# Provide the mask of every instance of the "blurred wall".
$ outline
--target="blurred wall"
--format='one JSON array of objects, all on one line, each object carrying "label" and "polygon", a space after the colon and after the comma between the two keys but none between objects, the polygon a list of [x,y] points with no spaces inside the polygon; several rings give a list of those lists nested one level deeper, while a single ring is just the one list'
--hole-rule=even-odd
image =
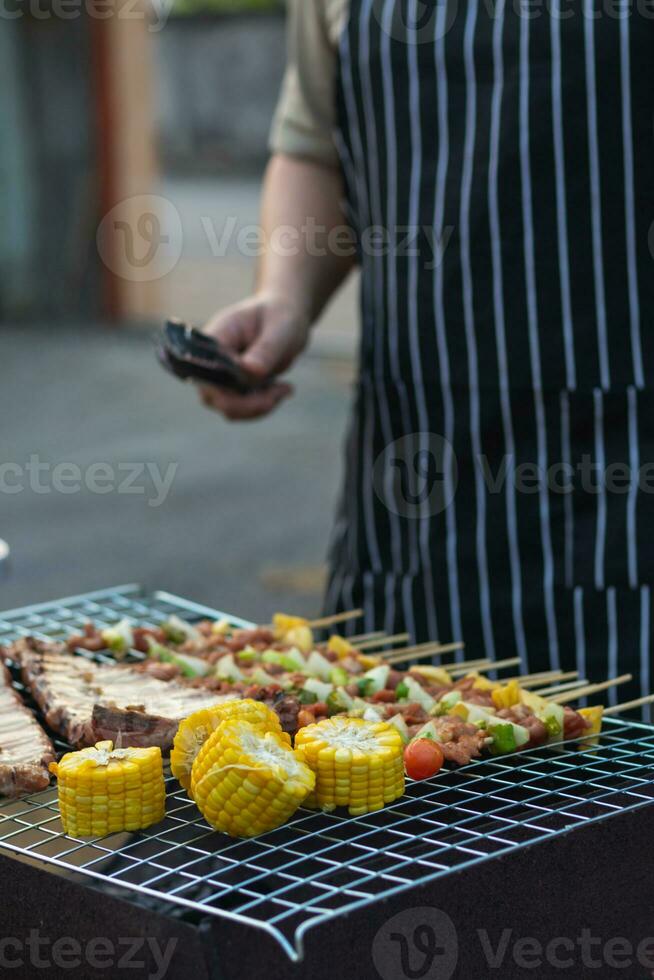
[{"label": "blurred wall", "polygon": [[0,312],[7,316],[48,315],[77,311],[98,313],[98,261],[91,247],[96,221],[97,182],[91,88],[92,71],[90,37],[86,20],[61,21],[52,17],[37,21],[27,15],[17,20],[4,20],[0,37],[0,175],[0,257],[3,273],[0,285]]},{"label": "blurred wall", "polygon": [[163,165],[168,172],[216,174],[217,169],[241,173],[244,169],[259,170],[267,155],[267,138],[283,75],[285,60],[285,33],[284,14],[247,14],[171,18],[155,39],[158,82],[157,101],[159,143]]}]

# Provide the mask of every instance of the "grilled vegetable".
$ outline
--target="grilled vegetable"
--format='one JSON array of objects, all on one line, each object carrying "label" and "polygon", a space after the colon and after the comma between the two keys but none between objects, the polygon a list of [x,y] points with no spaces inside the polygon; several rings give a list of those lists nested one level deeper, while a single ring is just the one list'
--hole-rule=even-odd
[{"label": "grilled vegetable", "polygon": [[108,649],[118,656],[124,655],[134,646],[134,635],[132,625],[128,619],[123,619],[113,627],[109,627],[103,630],[101,634],[102,639]]},{"label": "grilled vegetable", "polygon": [[493,703],[498,710],[505,708],[510,708],[520,703],[521,697],[521,690],[517,680],[513,680],[503,686],[499,686],[492,690],[491,695]]},{"label": "grilled vegetable", "polygon": [[304,684],[304,690],[315,694],[318,701],[327,701],[333,690],[333,685],[330,683],[326,683],[315,678],[309,678]]},{"label": "grilled vegetable", "polygon": [[333,686],[338,687],[343,687],[349,683],[351,679],[351,677],[343,667],[337,666],[338,667],[333,667],[330,673],[330,681]]},{"label": "grilled vegetable", "polygon": [[148,641],[148,656],[161,662],[170,663],[178,667],[183,675],[190,678],[201,677],[205,676],[211,671],[211,666],[206,660],[186,654],[178,653],[161,644],[150,638]]},{"label": "grilled vegetable", "polygon": [[163,631],[167,640],[175,644],[181,644],[189,640],[197,640],[201,637],[197,629],[186,622],[176,615],[172,615],[160,625]]},{"label": "grilled vegetable", "polygon": [[242,672],[236,664],[234,658],[233,654],[229,653],[221,657],[216,664],[215,675],[220,679],[226,680],[232,683],[243,680],[244,676]]},{"label": "grilled vegetable", "polygon": [[161,752],[158,747],[115,749],[112,741],[99,742],[93,747],[66,754],[59,763],[51,763],[50,770],[58,777],[58,793],[61,818],[65,833],[74,837],[100,837],[111,833],[143,829],[162,820],[165,813],[165,788]]},{"label": "grilled vegetable", "polygon": [[494,755],[511,753],[528,743],[530,738],[528,730],[524,727],[504,719],[497,719],[489,716],[484,725],[492,739],[490,750]]},{"label": "grilled vegetable", "polygon": [[374,694],[382,690],[386,687],[390,673],[390,665],[382,665],[369,670],[364,675],[364,679],[369,682],[368,689],[366,693],[370,695]]},{"label": "grilled vegetable", "polygon": [[437,742],[428,737],[421,737],[411,741],[404,752],[404,761],[406,773],[411,779],[420,780],[429,778],[437,774],[442,768],[444,761],[443,753]]},{"label": "grilled vegetable", "polygon": [[[399,685],[397,693],[400,700],[406,699],[410,701],[415,701],[428,713],[435,707],[437,702],[429,694],[418,682],[416,679],[409,675],[407,675],[402,683]],[[405,688],[400,696],[400,688]]]},{"label": "grilled vegetable", "polygon": [[342,686],[332,691],[329,695],[326,700],[329,716],[349,711],[353,707],[354,703],[352,698]]},{"label": "grilled vegetable", "polygon": [[275,614],[273,618],[273,627],[275,639],[295,646],[302,652],[307,654],[312,650],[314,643],[313,634],[306,619],[282,614]]},{"label": "grilled vegetable", "polygon": [[452,678],[444,668],[426,665],[419,665],[409,668],[409,674],[414,673],[424,678],[432,683],[447,686],[452,683]]},{"label": "grilled vegetable", "polygon": [[[184,720],[178,728],[170,758],[172,774],[188,792],[191,785],[191,771],[193,763],[204,743],[223,721],[235,719],[246,721],[261,733],[272,732],[282,735],[281,723],[277,714],[264,703],[246,699],[227,701],[210,708],[196,712]],[[289,736],[282,736],[288,741]]]},{"label": "grilled vegetable", "polygon": [[314,774],[296,755],[281,735],[270,731],[263,734],[247,722],[232,720],[223,723],[204,743],[192,767],[191,793],[204,817],[211,826],[234,837],[254,837],[274,829],[290,818],[316,784]]},{"label": "grilled vegetable", "polygon": [[397,729],[383,722],[373,723],[362,719],[335,716],[300,730],[296,736],[296,753],[316,775],[315,791],[306,801],[307,806],[330,811],[340,806],[347,807],[351,815],[359,815],[380,809],[404,794],[404,774],[402,752],[402,737]]},{"label": "grilled vegetable", "polygon": [[324,681],[329,681],[333,667],[332,663],[316,650],[311,653],[305,665],[306,672],[310,675]]},{"label": "grilled vegetable", "polygon": [[335,653],[341,660],[357,651],[352,645],[352,644],[342,637],[334,633],[329,639],[327,645],[327,649],[331,652]]}]

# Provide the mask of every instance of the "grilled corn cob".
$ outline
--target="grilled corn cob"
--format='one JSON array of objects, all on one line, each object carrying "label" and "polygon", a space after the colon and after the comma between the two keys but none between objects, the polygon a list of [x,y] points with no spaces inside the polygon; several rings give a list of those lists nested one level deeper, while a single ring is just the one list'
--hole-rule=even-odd
[{"label": "grilled corn cob", "polygon": [[301,729],[295,738],[296,754],[316,773],[316,789],[306,801],[307,806],[330,811],[340,806],[347,807],[351,815],[355,816],[380,809],[404,794],[403,744],[401,734],[394,726],[384,723],[371,723],[359,718],[348,718],[337,715],[331,718]]},{"label": "grilled corn cob", "polygon": [[278,733],[261,731],[241,720],[229,720],[222,723],[203,744],[192,766],[191,794],[208,823],[233,837],[253,837],[276,828],[290,818],[314,787],[315,779],[313,772],[298,759],[286,740]]},{"label": "grilled corn cob", "polygon": [[276,733],[285,738],[290,743],[288,735],[283,735],[279,718],[276,712],[263,703],[248,699],[239,699],[224,702],[207,709],[196,712],[181,722],[175,737],[170,759],[172,774],[188,792],[190,787],[192,765],[203,744],[222,722],[233,718],[249,722],[262,734],[268,731]]},{"label": "grilled corn cob", "polygon": [[112,741],[102,741],[92,747],[64,755],[60,762],[50,764],[50,770],[58,777],[58,794],[61,819],[65,833],[74,837],[98,837],[117,832],[143,829],[163,819],[165,812],[165,789],[161,751],[158,747],[115,749]]}]

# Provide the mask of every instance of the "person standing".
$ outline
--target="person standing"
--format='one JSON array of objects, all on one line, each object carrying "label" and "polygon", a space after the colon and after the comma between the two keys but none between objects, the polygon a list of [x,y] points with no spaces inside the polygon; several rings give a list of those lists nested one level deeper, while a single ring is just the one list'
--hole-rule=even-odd
[{"label": "person standing", "polygon": [[[485,2],[478,0],[290,0],[288,68],[273,131],[263,199],[264,232],[282,225],[304,230],[308,217],[328,235],[349,221],[362,274],[360,370],[347,452],[346,481],[331,552],[328,612],[363,605],[367,628],[408,629],[415,639],[462,639],[473,656],[520,657],[523,669],[577,668],[583,677],[633,671],[637,678],[620,696],[650,692],[652,547],[651,543],[654,442],[652,402],[654,283],[649,237],[654,208],[651,172],[654,93],[653,25],[642,12],[621,0],[608,7],[598,0]],[[311,325],[354,264],[340,249],[298,249],[293,255],[267,248],[254,297],[216,316],[207,326],[257,378],[276,379],[264,391],[244,397],[205,388],[207,405],[234,419],[264,415],[292,392],[278,377],[305,347]]]}]

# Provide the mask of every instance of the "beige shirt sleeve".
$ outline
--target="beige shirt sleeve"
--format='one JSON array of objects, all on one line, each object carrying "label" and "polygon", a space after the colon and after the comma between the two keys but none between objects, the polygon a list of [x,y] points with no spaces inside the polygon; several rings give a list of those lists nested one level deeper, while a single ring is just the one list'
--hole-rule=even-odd
[{"label": "beige shirt sleeve", "polygon": [[346,0],[288,0],[288,61],[280,98],[271,131],[270,142],[271,151],[315,160],[330,165],[338,165],[338,158],[333,139],[333,134],[336,118],[336,81],[338,40],[346,10]]}]

